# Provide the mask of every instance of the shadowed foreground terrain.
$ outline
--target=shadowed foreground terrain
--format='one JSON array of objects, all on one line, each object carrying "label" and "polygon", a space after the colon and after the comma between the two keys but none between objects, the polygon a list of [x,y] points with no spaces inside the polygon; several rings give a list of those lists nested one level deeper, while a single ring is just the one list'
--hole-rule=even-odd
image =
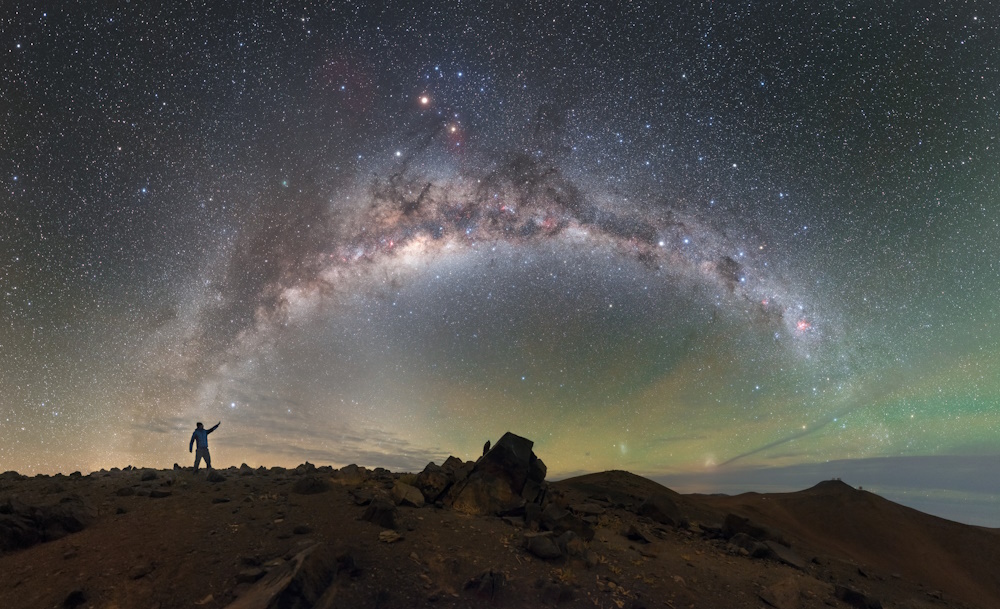
[{"label": "shadowed foreground terrain", "polygon": [[796,493],[725,496],[680,495],[646,479],[618,470],[547,483],[544,464],[530,452],[531,442],[508,434],[476,464],[452,458],[415,475],[356,467],[234,468],[208,473],[182,468],[167,471],[127,468],[84,475],[23,477],[11,471],[0,476],[0,607],[181,608],[349,607],[354,608],[456,607],[758,608],[1000,608],[1000,532],[932,517],[833,480]]}]

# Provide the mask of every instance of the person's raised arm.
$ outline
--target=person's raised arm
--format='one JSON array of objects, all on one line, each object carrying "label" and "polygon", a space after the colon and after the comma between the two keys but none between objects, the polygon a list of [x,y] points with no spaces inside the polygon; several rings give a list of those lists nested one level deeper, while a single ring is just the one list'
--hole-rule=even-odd
[{"label": "person's raised arm", "polygon": [[218,428],[221,423],[221,421],[211,428],[207,430],[207,433],[211,433],[213,431],[217,428]]}]

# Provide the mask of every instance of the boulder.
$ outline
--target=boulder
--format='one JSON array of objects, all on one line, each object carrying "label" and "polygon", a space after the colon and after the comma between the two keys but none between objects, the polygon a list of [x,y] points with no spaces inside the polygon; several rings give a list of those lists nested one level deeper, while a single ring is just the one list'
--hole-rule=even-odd
[{"label": "boulder", "polygon": [[458,482],[466,478],[475,466],[475,462],[465,462],[458,458],[450,455],[442,465],[441,469],[452,478],[454,482]]},{"label": "boulder", "polygon": [[307,461],[302,464],[298,465],[293,471],[293,475],[303,475],[315,473],[316,469],[315,465]]},{"label": "boulder", "polygon": [[26,504],[14,498],[10,498],[0,505],[0,551],[20,549],[42,542],[54,540],[82,530],[93,520],[94,514],[80,499],[68,496],[55,505],[35,506]]},{"label": "boulder", "polygon": [[206,478],[207,482],[217,483],[226,481],[226,477],[214,469],[210,470]]},{"label": "boulder", "polygon": [[368,476],[368,471],[355,464],[350,464],[339,469],[336,476],[338,481],[344,484],[359,484],[365,481]]},{"label": "boulder", "polygon": [[442,496],[455,480],[453,473],[450,475],[448,471],[432,462],[430,462],[416,478],[413,485],[420,490],[426,501],[432,503]]},{"label": "boulder", "polygon": [[451,457],[442,465],[442,470],[455,472],[456,481],[446,493],[443,499],[445,504],[460,512],[476,515],[490,514],[501,515],[517,513],[528,503],[539,501],[542,495],[542,485],[546,471],[544,464],[532,452],[533,442],[508,431],[490,450],[473,465],[467,476],[462,476],[466,464],[459,465],[459,460]]},{"label": "boulder", "polygon": [[[318,544],[301,551],[293,557],[259,578],[253,586],[232,603],[226,609],[304,609],[314,607],[332,606],[333,596],[337,589],[332,584],[338,572],[338,560],[332,550],[325,544]],[[259,574],[256,570],[243,574],[244,581],[251,580]]]},{"label": "boulder", "polygon": [[554,560],[562,557],[562,553],[557,543],[551,537],[547,532],[543,534],[530,534],[525,537],[526,549],[535,556],[544,560]]},{"label": "boulder", "polygon": [[514,513],[525,506],[525,500],[514,492],[508,479],[488,472],[475,472],[453,488],[448,495],[447,502],[453,510],[470,515],[504,515]]},{"label": "boulder", "polygon": [[141,475],[140,478],[141,481],[148,481],[157,480],[158,476],[157,472],[153,470],[144,470]]},{"label": "boulder", "polygon": [[557,535],[567,531],[572,531],[587,542],[591,541],[595,534],[593,527],[583,519],[564,509],[553,503],[545,507],[541,514],[540,523],[542,528],[553,532]]},{"label": "boulder", "polygon": [[397,481],[396,481],[392,489],[392,493],[393,499],[396,505],[403,505],[418,508],[423,507],[425,501],[423,493],[417,487]]},{"label": "boulder", "polygon": [[362,516],[362,520],[371,522],[383,528],[393,529],[397,529],[397,508],[395,504],[387,499],[381,498],[377,498],[368,504],[365,511]]}]

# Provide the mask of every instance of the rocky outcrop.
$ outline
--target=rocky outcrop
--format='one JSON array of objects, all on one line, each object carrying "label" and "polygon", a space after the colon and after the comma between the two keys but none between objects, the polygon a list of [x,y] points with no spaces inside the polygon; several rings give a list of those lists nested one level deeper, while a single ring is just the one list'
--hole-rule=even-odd
[{"label": "rocky outcrop", "polygon": [[339,570],[339,562],[333,551],[324,544],[317,544],[302,551],[265,575],[252,574],[259,579],[251,588],[234,602],[228,605],[226,609],[301,609],[332,606],[333,595],[337,589],[331,585]]},{"label": "rocky outcrop", "polygon": [[25,548],[43,542],[58,539],[68,534],[83,530],[93,519],[93,513],[81,500],[71,497],[64,497],[58,504],[47,506],[34,506],[26,504],[14,498],[9,498],[0,505],[0,552]]},{"label": "rocky outcrop", "polygon": [[[541,503],[544,493],[545,464],[532,452],[533,442],[508,431],[489,451],[474,464],[467,476],[454,483],[444,496],[444,503],[459,512],[475,515],[504,515],[521,512],[527,503]],[[462,467],[456,467],[455,472],[462,472]]]}]

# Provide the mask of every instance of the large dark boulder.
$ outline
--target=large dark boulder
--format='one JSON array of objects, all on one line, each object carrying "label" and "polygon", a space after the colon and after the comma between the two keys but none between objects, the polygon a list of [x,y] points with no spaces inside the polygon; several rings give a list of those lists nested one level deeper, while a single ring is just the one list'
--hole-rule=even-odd
[{"label": "large dark boulder", "polygon": [[376,498],[368,504],[365,511],[362,516],[362,520],[367,521],[387,529],[395,529],[398,527],[397,516],[398,513],[396,505],[390,500],[383,498]]},{"label": "large dark boulder", "polygon": [[453,491],[448,494],[448,503],[454,510],[471,515],[503,515],[515,513],[524,507],[525,501],[520,495],[515,494],[509,481],[503,477],[494,475],[489,472],[475,472],[461,483],[455,486]]},{"label": "large dark boulder", "polygon": [[[467,476],[457,480],[443,498],[445,503],[460,512],[479,515],[490,514],[502,515],[521,512],[527,503],[539,500],[543,494],[541,490],[546,472],[545,466],[532,451],[533,442],[508,431],[492,448],[473,465]],[[458,476],[464,471],[465,465],[460,466],[450,458],[441,469],[452,469]]]}]

